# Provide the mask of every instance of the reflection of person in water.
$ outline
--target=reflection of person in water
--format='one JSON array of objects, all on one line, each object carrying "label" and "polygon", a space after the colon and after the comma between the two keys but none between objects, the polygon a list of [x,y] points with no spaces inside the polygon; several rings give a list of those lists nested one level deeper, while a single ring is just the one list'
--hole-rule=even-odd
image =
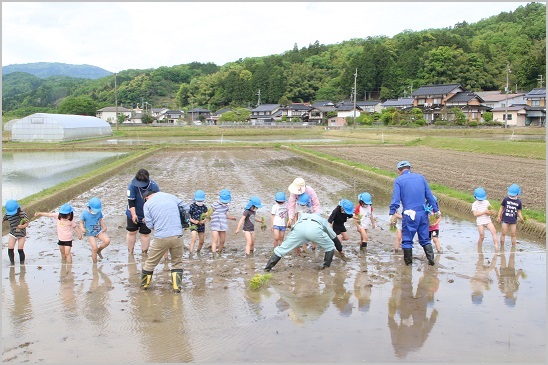
[{"label": "reflection of person in water", "polygon": [[[434,301],[434,294],[437,290],[439,286],[439,280],[437,277],[437,271],[431,267],[424,270],[424,275],[419,281],[415,295],[413,295],[412,272],[412,266],[404,266],[400,273],[400,278],[394,281],[393,295],[388,302],[389,309],[388,324],[391,334],[392,343],[396,356],[405,358],[410,351],[414,351],[420,349],[425,343],[436,321],[438,313],[434,308],[428,316],[428,304]],[[396,320],[395,315],[399,312],[399,324]],[[400,298],[394,297],[401,289]],[[399,285],[402,288],[395,288]]]},{"label": "reflection of person in water", "polygon": [[357,273],[354,283],[354,294],[358,301],[358,307],[359,311],[365,312],[369,311],[371,299],[372,286],[373,286],[370,278],[368,274],[367,265],[366,259],[362,260],[360,265],[360,269]]},{"label": "reflection of person in water", "polygon": [[63,263],[60,272],[60,296],[65,310],[71,314],[63,316],[67,319],[73,319],[77,317],[77,303],[75,289],[76,288],[74,274],[72,271],[72,264]]},{"label": "reflection of person in water", "polygon": [[19,280],[16,279],[15,267],[11,265],[9,274],[11,289],[13,293],[13,303],[10,317],[14,327],[14,332],[19,336],[23,336],[27,328],[23,323],[33,317],[28,285],[25,278],[26,270],[26,266],[22,265],[20,267]]},{"label": "reflection of person in water", "polygon": [[[90,321],[98,325],[105,325],[109,323],[110,314],[108,310],[109,294],[108,294],[112,287],[112,283],[108,275],[104,274],[102,270],[102,265],[98,267],[95,262],[92,267],[92,280],[88,291],[84,297],[84,305],[86,306],[85,315]],[[99,284],[100,277],[103,281],[102,285]]]},{"label": "reflection of person in water", "polygon": [[339,310],[341,315],[347,317],[352,314],[352,309],[353,305],[350,300],[352,293],[346,290],[345,281],[348,276],[348,270],[339,271],[334,273],[336,274],[332,278],[333,287],[335,294],[332,301],[333,303]]},{"label": "reflection of person in water", "polygon": [[473,277],[470,279],[470,283],[472,291],[471,297],[473,304],[481,304],[483,299],[484,291],[490,289],[489,286],[493,281],[490,276],[490,272],[496,267],[497,254],[495,254],[490,262],[486,265],[484,263],[484,254],[480,249],[478,252],[478,260],[476,264],[476,270]]},{"label": "reflection of person in water", "polygon": [[498,281],[499,290],[504,294],[504,301],[506,305],[512,307],[516,305],[516,299],[515,294],[519,288],[519,277],[526,279],[526,275],[521,268],[516,271],[515,266],[515,253],[516,249],[513,245],[509,256],[508,265],[506,262],[506,253],[501,254],[500,272],[496,267],[495,271]]}]

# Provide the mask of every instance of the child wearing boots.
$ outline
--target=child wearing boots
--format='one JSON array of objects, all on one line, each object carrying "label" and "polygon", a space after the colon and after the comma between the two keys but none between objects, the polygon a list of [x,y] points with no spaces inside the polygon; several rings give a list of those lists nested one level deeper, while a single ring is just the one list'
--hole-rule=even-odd
[{"label": "child wearing boots", "polygon": [[255,213],[258,209],[262,207],[260,199],[256,196],[252,196],[249,200],[242,215],[236,228],[235,233],[237,235],[242,227],[243,225],[243,230],[246,241],[245,253],[247,258],[254,251],[255,239],[255,222],[262,222],[262,220],[257,218]]},{"label": "child wearing boots", "polygon": [[372,199],[371,195],[367,192],[362,192],[358,197],[359,203],[354,211],[354,219],[356,220],[357,230],[360,234],[361,240],[360,249],[364,249],[367,248],[368,236],[368,229],[370,228],[374,229],[376,225],[375,224],[375,219],[373,214]]},{"label": "child wearing boots", "polygon": [[512,246],[516,246],[516,231],[518,218],[521,222],[525,222],[522,213],[522,203],[518,196],[521,195],[521,190],[518,184],[512,184],[508,189],[507,196],[502,201],[497,217],[497,222],[501,224],[501,228],[500,245],[501,249],[504,249],[504,245],[505,237],[509,229],[510,230],[511,242]]},{"label": "child wearing boots", "polygon": [[78,239],[82,239],[82,232],[79,226],[74,221],[74,212],[72,206],[67,203],[60,207],[58,213],[36,212],[35,217],[42,216],[49,217],[55,219],[57,228],[58,242],[58,246],[61,254],[62,260],[68,264],[72,263],[72,257],[71,252],[73,237],[73,230],[77,232]]},{"label": "child wearing boots", "polygon": [[10,229],[8,243],[8,255],[11,265],[14,265],[14,247],[17,242],[20,264],[24,264],[25,260],[24,246],[26,239],[26,229],[29,223],[29,219],[25,212],[22,210],[18,202],[11,199],[7,201],[5,206],[6,212],[3,218],[3,221],[9,221]]},{"label": "child wearing boots", "polygon": [[190,219],[191,226],[190,227],[191,239],[189,251],[191,256],[194,252],[194,247],[197,240],[198,240],[198,246],[195,252],[199,253],[203,246],[205,237],[205,220],[204,215],[207,214],[208,209],[204,202],[205,198],[205,192],[201,190],[197,190],[194,195],[194,200],[190,207],[189,211]]}]

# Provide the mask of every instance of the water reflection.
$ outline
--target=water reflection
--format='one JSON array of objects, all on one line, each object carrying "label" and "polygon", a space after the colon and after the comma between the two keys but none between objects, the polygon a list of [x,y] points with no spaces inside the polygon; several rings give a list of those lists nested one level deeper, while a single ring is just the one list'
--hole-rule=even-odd
[{"label": "water reflection", "polygon": [[10,317],[13,327],[13,332],[17,337],[24,338],[27,332],[24,323],[33,318],[33,313],[30,298],[29,288],[26,279],[26,267],[21,264],[19,275],[16,276],[15,267],[11,265],[9,275],[10,283],[13,295],[13,304]]},{"label": "water reflection", "polygon": [[522,268],[516,271],[515,266],[515,261],[516,247],[512,246],[507,263],[506,258],[506,253],[501,253],[500,256],[501,261],[500,264],[500,270],[496,267],[495,271],[498,281],[498,286],[500,290],[504,295],[504,303],[510,307],[515,307],[517,299],[515,295],[519,288],[519,278],[525,279],[526,275]]},{"label": "water reflection", "polygon": [[68,324],[72,324],[76,320],[78,316],[77,309],[77,297],[75,291],[76,288],[74,275],[73,270],[73,265],[65,263],[61,265],[60,274],[60,293],[61,301],[63,306],[64,314],[64,319],[68,321]]},{"label": "water reflection", "polygon": [[[110,318],[110,314],[108,306],[109,300],[109,292],[112,288],[112,283],[108,275],[104,274],[102,270],[102,265],[98,267],[96,262],[92,267],[92,278],[89,289],[84,297],[85,315],[93,324],[107,327]],[[100,277],[103,281],[102,285],[99,285],[99,281]]]},{"label": "water reflection", "polygon": [[345,268],[345,269],[340,271],[336,271],[332,278],[332,284],[334,289],[335,295],[332,301],[335,306],[339,311],[341,315],[347,317],[352,314],[353,305],[350,299],[352,297],[352,293],[346,289],[345,284],[346,279],[349,275],[349,270]]},{"label": "water reflection", "polygon": [[356,277],[354,283],[354,294],[358,301],[358,310],[363,312],[367,312],[370,310],[371,300],[371,296],[373,285],[368,273],[367,262],[367,258],[360,258],[360,264],[359,271],[356,273]]},{"label": "water reflection", "polygon": [[436,266],[423,267],[423,275],[419,280],[415,294],[413,294],[413,268],[410,266],[401,265],[394,279],[393,285],[392,295],[388,303],[388,325],[390,332],[395,355],[399,358],[405,358],[411,352],[421,349],[424,345],[431,331],[437,320],[438,314],[438,309],[428,310],[429,304],[434,302],[434,294],[438,290],[439,284],[438,274]]},{"label": "water reflection", "polygon": [[484,291],[490,289],[490,284],[494,281],[490,276],[490,272],[495,268],[498,255],[495,253],[490,261],[488,260],[486,266],[484,262],[485,258],[483,252],[480,250],[478,250],[478,259],[476,263],[476,270],[472,278],[470,279],[470,283],[472,291],[471,297],[472,303],[477,304],[481,304],[483,300]]},{"label": "water reflection", "polygon": [[6,200],[11,199],[21,199],[63,182],[80,176],[98,167],[101,162],[109,157],[125,155],[124,153],[114,152],[62,152],[2,152],[2,204],[4,205]]}]

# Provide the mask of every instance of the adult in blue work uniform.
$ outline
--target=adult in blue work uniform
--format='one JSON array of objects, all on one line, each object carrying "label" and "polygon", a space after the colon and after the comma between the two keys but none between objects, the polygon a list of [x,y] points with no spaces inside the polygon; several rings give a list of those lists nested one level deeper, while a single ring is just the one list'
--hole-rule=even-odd
[{"label": "adult in blue work uniform", "polygon": [[397,166],[399,176],[394,180],[393,193],[389,209],[390,219],[394,215],[401,203],[403,205],[402,222],[402,247],[404,254],[404,261],[406,265],[412,265],[412,257],[413,239],[416,233],[419,239],[419,243],[423,248],[429,264],[434,266],[434,254],[429,236],[429,222],[426,202],[432,207],[432,212],[437,213],[438,209],[437,202],[426,180],[423,175],[411,172],[411,166],[409,161],[400,161]]},{"label": "adult in blue work uniform", "polygon": [[327,220],[318,213],[300,213],[298,221],[293,226],[291,231],[281,245],[274,248],[274,252],[268,262],[264,270],[269,271],[278,263],[281,258],[303,244],[309,242],[314,242],[321,247],[325,252],[323,264],[320,269],[330,267],[333,258],[336,241],[340,246],[340,242]]},{"label": "adult in blue work uniform", "polygon": [[143,207],[145,203],[144,194],[148,189],[158,193],[160,190],[158,184],[149,177],[149,172],[145,169],[140,169],[129,185],[127,191],[128,204],[126,209],[127,223],[126,228],[127,232],[126,239],[129,254],[133,254],[134,248],[137,238],[137,232],[140,232],[140,239],[143,253],[146,254],[150,244],[150,235],[151,231],[146,225],[144,217]]}]

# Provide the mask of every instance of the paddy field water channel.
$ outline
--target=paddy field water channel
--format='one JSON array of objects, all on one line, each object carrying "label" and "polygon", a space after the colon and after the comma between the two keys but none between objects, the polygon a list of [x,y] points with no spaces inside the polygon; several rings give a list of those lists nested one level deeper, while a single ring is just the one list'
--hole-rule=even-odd
[{"label": "paddy field water channel", "polygon": [[[546,264],[545,243],[529,237],[519,237],[517,246],[496,254],[490,238],[478,249],[476,228],[471,219],[446,211],[440,227],[443,253],[436,255],[436,266],[429,267],[420,248],[415,244],[413,266],[405,267],[402,255],[392,253],[394,234],[388,227],[389,193],[362,177],[354,177],[308,161],[284,149],[254,149],[191,151],[163,151],[141,161],[139,165],[123,168],[107,180],[70,201],[79,213],[93,195],[101,198],[112,244],[104,252],[104,259],[94,266],[87,241],[74,241],[74,265],[62,265],[57,247],[54,221],[46,217],[32,221],[28,231],[26,265],[9,266],[6,253],[7,236],[3,236],[2,275],[2,361],[11,362],[117,363],[122,362],[469,362],[546,362]],[[257,227],[255,256],[245,259],[243,235],[233,235],[237,223],[230,221],[226,250],[219,259],[207,252],[211,235],[206,227],[206,244],[200,255],[190,256],[185,248],[183,293],[170,293],[169,261],[156,267],[150,291],[139,290],[142,257],[138,242],[135,255],[128,255],[125,242],[126,187],[139,167],[147,168],[162,190],[189,201],[197,188],[205,190],[207,206],[214,202],[220,189],[229,188],[233,197],[230,214],[239,217],[250,195],[258,195],[264,204],[257,214],[268,219],[275,192],[284,191],[294,178],[301,175],[318,193],[326,216],[343,196],[355,202],[360,191],[371,191],[379,227],[371,231],[367,252],[357,250],[358,236],[352,223],[346,225],[352,239],[344,244],[349,261],[345,263],[335,256],[330,270],[317,271],[324,257],[321,249],[284,257],[272,272],[272,279],[258,291],[249,289],[250,278],[262,271],[272,251],[272,234]],[[185,231],[185,246],[189,245],[189,234]]]}]

